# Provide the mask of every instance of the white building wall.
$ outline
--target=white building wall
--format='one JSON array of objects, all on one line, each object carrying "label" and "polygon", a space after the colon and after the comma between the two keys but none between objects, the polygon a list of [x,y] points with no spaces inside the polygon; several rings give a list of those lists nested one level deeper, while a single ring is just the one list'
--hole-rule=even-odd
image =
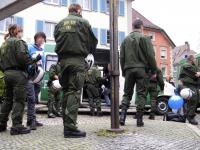
[{"label": "white building wall", "polygon": [[[23,39],[28,43],[32,43],[33,41],[33,37],[36,32],[36,20],[41,20],[54,23],[58,23],[61,19],[65,18],[68,14],[68,8],[65,6],[47,4],[42,2],[35,5],[16,14],[14,16],[22,17],[23,19],[24,36]],[[97,28],[98,28],[98,40],[99,38],[98,48],[109,48],[109,45],[101,45],[100,42],[100,29],[105,29],[109,30],[109,17],[108,13],[104,13],[100,12],[100,4],[98,4],[98,12],[90,11],[83,11],[83,17],[89,21],[92,27]],[[126,36],[131,30],[132,17],[131,4],[131,0],[125,0],[125,15],[123,16],[119,16],[118,29],[120,31],[125,32]],[[4,34],[3,35],[0,31],[0,43],[2,43]],[[51,40],[47,39],[47,43],[54,43],[54,42],[51,38]]]}]

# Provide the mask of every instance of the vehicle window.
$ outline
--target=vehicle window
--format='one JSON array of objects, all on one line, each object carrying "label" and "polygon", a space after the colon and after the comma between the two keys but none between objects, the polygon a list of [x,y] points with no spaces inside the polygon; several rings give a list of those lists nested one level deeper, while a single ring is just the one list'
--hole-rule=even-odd
[{"label": "vehicle window", "polygon": [[52,64],[56,64],[58,60],[58,59],[57,55],[46,55],[46,62],[45,67],[45,71],[49,71],[50,68]]}]

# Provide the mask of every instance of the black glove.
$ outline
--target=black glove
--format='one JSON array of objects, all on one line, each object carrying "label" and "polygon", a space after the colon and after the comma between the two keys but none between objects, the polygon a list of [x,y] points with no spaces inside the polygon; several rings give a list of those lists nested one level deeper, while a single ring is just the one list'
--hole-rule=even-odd
[{"label": "black glove", "polygon": [[42,57],[39,53],[34,60],[35,63],[42,59]]}]

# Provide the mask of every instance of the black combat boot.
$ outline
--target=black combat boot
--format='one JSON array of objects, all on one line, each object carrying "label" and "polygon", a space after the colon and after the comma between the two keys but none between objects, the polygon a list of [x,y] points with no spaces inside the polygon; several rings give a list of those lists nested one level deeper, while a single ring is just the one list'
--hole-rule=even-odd
[{"label": "black combat boot", "polygon": [[56,114],[57,117],[62,117],[62,114],[59,110]]},{"label": "black combat boot", "polygon": [[150,121],[151,120],[155,120],[155,113],[153,112],[151,112],[149,116]]},{"label": "black combat boot", "polygon": [[125,125],[125,122],[127,113],[127,109],[122,109],[121,112],[120,117],[119,121],[120,119],[120,125],[123,126]]},{"label": "black combat boot", "polygon": [[7,124],[0,124],[0,132],[2,132],[6,131],[7,127]]},{"label": "black combat boot", "polygon": [[97,116],[99,117],[103,116],[103,114],[101,110],[101,108],[97,108]]},{"label": "black combat boot", "polygon": [[90,116],[95,116],[95,110],[96,109],[92,108],[90,110]]},{"label": "black combat boot", "polygon": [[86,137],[86,132],[78,130],[79,129],[75,130],[71,130],[64,128],[64,137],[67,138],[77,138]]},{"label": "black combat boot", "polygon": [[48,113],[48,118],[55,118],[56,116],[52,113]]},{"label": "black combat boot", "polygon": [[10,134],[13,135],[26,134],[30,133],[31,131],[31,130],[23,126],[19,127],[12,127],[10,131]]},{"label": "black combat boot", "polygon": [[188,120],[190,124],[194,125],[198,125],[198,123],[195,118],[196,117],[187,117]]},{"label": "black combat boot", "polygon": [[38,127],[42,127],[43,125],[43,124],[36,120],[35,123],[36,121],[36,126]]},{"label": "black combat boot", "polygon": [[137,121],[137,127],[141,127],[144,126],[143,117],[143,113],[142,112],[138,112],[136,113]]},{"label": "black combat boot", "polygon": [[36,121],[30,120],[28,121],[27,122],[27,126],[31,127],[30,128],[30,130],[36,130],[37,128]]}]

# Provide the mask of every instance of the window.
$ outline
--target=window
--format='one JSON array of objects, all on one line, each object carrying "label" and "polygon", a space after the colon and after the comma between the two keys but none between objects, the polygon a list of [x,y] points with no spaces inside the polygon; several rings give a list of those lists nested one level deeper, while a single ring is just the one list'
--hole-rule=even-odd
[{"label": "window", "polygon": [[36,23],[36,32],[43,32],[44,30],[44,21],[40,20],[37,20]]},{"label": "window", "polygon": [[83,9],[86,10],[91,10],[91,0],[83,0],[82,5]]},{"label": "window", "polygon": [[156,32],[150,32],[149,31],[148,36],[150,36],[152,41],[155,41],[156,40],[155,33]]},{"label": "window", "polygon": [[92,30],[96,38],[98,39],[98,29],[96,28],[92,28]]},{"label": "window", "polygon": [[68,0],[61,0],[61,5],[63,6],[67,6],[68,4]]},{"label": "window", "polygon": [[102,45],[106,45],[107,43],[107,30],[105,29],[101,29],[100,32],[100,44]]},{"label": "window", "polygon": [[107,0],[100,0],[100,10],[102,13],[106,13],[107,11]]},{"label": "window", "polygon": [[110,9],[109,0],[107,0],[107,13],[109,13]]},{"label": "window", "polygon": [[60,4],[60,0],[45,0],[44,2],[49,4],[58,5]]},{"label": "window", "polygon": [[161,59],[167,59],[167,49],[164,47],[162,47],[160,48],[161,52]]},{"label": "window", "polygon": [[167,71],[167,65],[161,64],[161,70],[164,77],[166,77]]},{"label": "window", "polygon": [[1,20],[3,21],[0,21],[0,31],[6,31],[5,28],[5,20]]},{"label": "window", "polygon": [[[14,19],[13,15],[12,17],[10,17],[0,21],[0,31],[2,32],[6,32],[7,31],[10,24],[15,23],[23,27],[23,18],[19,17],[14,17],[16,18]],[[21,23],[20,24],[18,20],[20,20]],[[18,18],[20,19],[15,19],[17,18]]]},{"label": "window", "polygon": [[98,11],[98,0],[92,0],[92,10],[94,11]]},{"label": "window", "polygon": [[120,16],[124,16],[125,14],[125,4],[124,0],[119,0],[119,14]]},{"label": "window", "polygon": [[52,64],[57,64],[58,59],[57,55],[47,55],[46,57],[46,61],[45,70],[48,71],[49,71],[50,68]]},{"label": "window", "polygon": [[107,30],[107,44],[110,44],[110,30]]},{"label": "window", "polygon": [[45,33],[47,37],[47,39],[54,39],[54,33],[55,25],[57,24],[49,22],[45,22]]},{"label": "window", "polygon": [[81,3],[77,1],[79,0],[70,0],[71,5],[73,3]]},{"label": "window", "polygon": [[125,37],[125,32],[119,32],[118,41],[120,43],[118,43],[120,46],[123,41]]}]

